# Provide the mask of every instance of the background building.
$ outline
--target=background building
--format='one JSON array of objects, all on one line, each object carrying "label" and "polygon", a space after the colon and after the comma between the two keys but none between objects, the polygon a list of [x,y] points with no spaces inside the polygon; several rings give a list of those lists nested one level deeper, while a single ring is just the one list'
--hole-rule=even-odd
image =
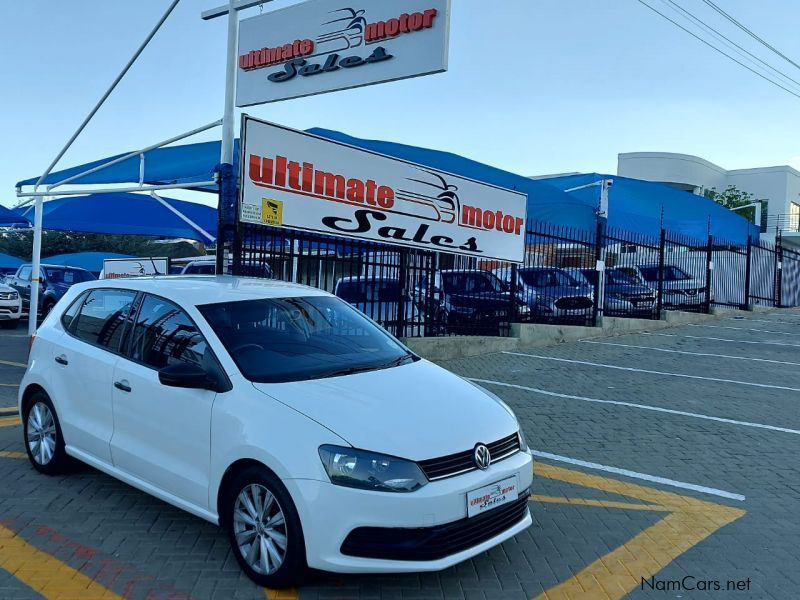
[{"label": "background building", "polygon": [[655,152],[638,152],[618,154],[618,175],[633,178],[664,183],[678,189],[701,195],[710,190],[724,191],[728,186],[734,186],[738,189],[753,194],[755,199],[767,201],[764,210],[768,211],[764,239],[774,238],[776,231],[780,231],[785,243],[800,246],[800,172],[788,166],[727,170],[700,157],[682,154]]}]

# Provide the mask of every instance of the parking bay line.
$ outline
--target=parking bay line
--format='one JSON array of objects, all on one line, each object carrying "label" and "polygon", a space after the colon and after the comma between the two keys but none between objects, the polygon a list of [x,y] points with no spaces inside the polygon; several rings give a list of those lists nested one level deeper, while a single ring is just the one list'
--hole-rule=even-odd
[{"label": "parking bay line", "polygon": [[0,359],[0,365],[13,366],[26,369],[27,368],[27,364],[13,361],[3,360]]},{"label": "parking bay line", "polygon": [[[571,577],[538,595],[534,600],[551,600],[555,598],[584,598],[588,600],[599,597],[620,600],[639,586],[642,580],[654,576],[684,553],[720,529],[745,515],[744,510],[627,482],[537,462],[533,470],[537,476],[635,499],[650,504],[640,505],[601,501],[573,501],[565,498],[561,503],[605,506],[627,510],[657,510],[668,513],[666,517],[638,534],[617,548],[599,558]],[[534,499],[547,502],[554,499]]]},{"label": "parking bay line", "polygon": [[618,366],[592,362],[530,354],[504,351],[503,354],[520,356],[553,361],[584,365],[618,370],[684,378],[734,384],[748,386],[771,389],[775,389],[800,392],[800,388],[757,383],[726,379],[659,371]]},{"label": "parking bay line", "polygon": [[12,417],[4,417],[0,418],[0,427],[4,427],[15,426],[21,424],[21,420],[17,415]]},{"label": "parking bay line", "polygon": [[739,501],[743,501],[747,498],[743,495],[718,489],[647,474],[620,468],[582,460],[536,450],[530,450],[531,454],[536,457],[557,462],[561,462],[589,469],[596,470],[659,484],[671,487],[693,491]]},{"label": "parking bay line", "polygon": [[75,569],[45,552],[24,541],[17,533],[0,525],[0,569],[4,570],[45,598],[54,600],[68,598],[95,599],[122,599],[122,597]]},{"label": "parking bay line", "polygon": [[693,327],[723,329],[744,331],[764,333],[775,335],[784,335],[797,337],[797,333],[787,332],[783,332],[753,328],[746,328],[729,326],[697,324],[690,323],[685,326]]},{"label": "parking bay line", "polygon": [[667,353],[671,353],[687,355],[698,356],[721,358],[752,361],[769,363],[796,366],[800,366],[800,363],[787,361],[749,357],[745,357],[711,353],[706,353],[677,350],[627,344],[607,342],[603,342],[588,340],[580,340],[581,343],[639,349],[643,349]]},{"label": "parking bay line", "polygon": [[621,406],[688,417],[740,426],[750,427],[791,434],[800,435],[800,430],[764,424],[749,422],[678,410],[649,405],[620,401],[599,399],[559,393],[521,385],[489,380],[473,378],[466,379],[478,383],[523,390],[542,395],[565,399],[576,400],[593,403]]},{"label": "parking bay line", "polygon": [[703,336],[697,336],[682,334],[673,334],[650,332],[640,332],[641,335],[648,335],[666,337],[684,338],[691,339],[713,341],[718,341],[732,343],[767,345],[771,345],[785,347],[800,348],[800,344],[796,344],[770,341],[739,340],[733,339]]},{"label": "parking bay line", "polygon": [[10,407],[0,407],[0,414],[3,413],[16,413],[18,412],[18,408],[14,406]]},{"label": "parking bay line", "polygon": [[22,452],[8,451],[0,451],[0,458],[4,458],[23,459],[27,457],[27,454]]}]

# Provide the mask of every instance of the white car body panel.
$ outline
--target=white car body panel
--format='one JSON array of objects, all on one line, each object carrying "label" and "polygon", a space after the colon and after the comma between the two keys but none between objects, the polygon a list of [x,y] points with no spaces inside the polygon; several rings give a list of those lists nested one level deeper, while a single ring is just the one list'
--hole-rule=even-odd
[{"label": "white car body panel", "polygon": [[[466,493],[515,475],[521,491],[529,489],[533,479],[531,454],[523,450],[490,465],[487,470],[475,470],[428,483],[412,493],[394,493],[356,489],[332,484],[318,455],[320,445],[354,446],[411,460],[425,460],[470,450],[478,443],[490,443],[518,432],[519,424],[510,409],[487,392],[427,361],[340,377],[275,384],[252,383],[244,377],[196,306],[207,303],[273,297],[332,296],[322,291],[280,282],[231,278],[169,278],[166,288],[162,278],[102,281],[73,286],[39,330],[20,389],[20,408],[29,385],[41,386],[49,395],[60,419],[68,453],[110,475],[201,518],[218,524],[218,501],[221,483],[228,468],[240,460],[255,461],[267,466],[284,482],[296,505],[304,529],[308,565],[337,572],[402,572],[440,570],[476,555],[529,527],[530,514],[503,532],[472,547],[434,561],[379,560],[345,555],[339,549],[348,533],[358,527],[430,527],[467,518]],[[61,326],[60,315],[80,293],[89,288],[123,288],[165,296],[183,308],[195,322],[230,379],[232,390],[224,393],[162,386],[156,370],[78,339]],[[132,392],[116,390],[114,381],[127,382]],[[69,365],[59,365],[53,358],[64,353]]]},{"label": "white car body panel", "polygon": [[[277,384],[254,384],[256,388],[286,403],[315,421],[325,424],[355,447],[412,460],[423,460],[472,449],[478,442],[491,443],[518,431],[516,420],[501,404],[486,401],[487,395],[470,383],[425,360],[400,367],[320,380]],[[387,390],[393,391],[387,399]],[[394,397],[403,400],[393,402]]]}]

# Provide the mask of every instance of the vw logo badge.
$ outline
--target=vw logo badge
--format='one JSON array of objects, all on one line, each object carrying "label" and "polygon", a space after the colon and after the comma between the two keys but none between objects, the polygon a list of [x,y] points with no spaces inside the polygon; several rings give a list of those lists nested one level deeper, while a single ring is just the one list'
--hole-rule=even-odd
[{"label": "vw logo badge", "polygon": [[487,446],[483,444],[479,444],[475,446],[474,455],[474,461],[477,467],[482,470],[486,470],[490,466],[491,460],[491,455],[489,450]]}]

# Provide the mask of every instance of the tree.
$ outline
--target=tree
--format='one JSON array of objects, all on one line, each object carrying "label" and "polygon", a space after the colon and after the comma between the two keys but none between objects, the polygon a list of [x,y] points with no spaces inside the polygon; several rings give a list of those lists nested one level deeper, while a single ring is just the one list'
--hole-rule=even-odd
[{"label": "tree", "polygon": [[[150,237],[126,235],[87,234],[44,230],[42,237],[42,258],[65,253],[93,251],[114,252],[136,256],[147,256],[176,258],[202,255],[206,252],[203,245],[195,242],[162,240]],[[0,233],[0,252],[14,256],[26,261],[31,260],[32,248],[32,230],[7,229]]]},{"label": "tree", "polygon": [[[705,191],[705,196],[730,210],[737,209],[756,203],[757,201],[752,193],[740,190],[734,185],[729,185],[724,191],[719,192],[714,188]],[[751,206],[743,210],[737,210],[736,213],[745,218],[752,223],[755,223],[755,207]],[[761,200],[761,223],[757,224],[765,231],[767,219],[767,200]]]}]

